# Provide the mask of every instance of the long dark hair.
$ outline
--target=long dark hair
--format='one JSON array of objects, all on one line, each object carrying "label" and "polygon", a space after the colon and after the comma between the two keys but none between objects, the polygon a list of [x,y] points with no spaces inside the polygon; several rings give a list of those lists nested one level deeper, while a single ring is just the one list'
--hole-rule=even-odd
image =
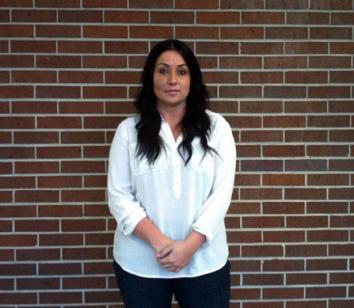
[{"label": "long dark hair", "polygon": [[178,52],[182,57],[186,63],[189,69],[191,79],[190,86],[190,91],[186,100],[186,112],[184,117],[181,122],[183,139],[178,149],[179,153],[184,159],[186,165],[192,157],[192,142],[195,137],[199,137],[202,146],[205,152],[213,150],[208,144],[207,140],[210,132],[210,119],[206,112],[209,101],[209,96],[205,85],[203,81],[199,64],[192,50],[184,43],[178,40],[169,39],[156,44],[151,50],[147,57],[141,77],[142,87],[135,101],[135,106],[140,114],[140,119],[136,125],[138,142],[137,151],[137,156],[141,158],[145,156],[151,165],[158,157],[163,147],[163,143],[159,133],[161,125],[161,117],[156,107],[156,97],[154,92],[153,79],[156,61],[163,52],[171,50]]}]

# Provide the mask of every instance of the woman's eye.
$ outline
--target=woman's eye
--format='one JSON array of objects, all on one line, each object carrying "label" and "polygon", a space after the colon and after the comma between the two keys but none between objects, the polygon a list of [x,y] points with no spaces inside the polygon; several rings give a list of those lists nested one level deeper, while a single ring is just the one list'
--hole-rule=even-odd
[{"label": "woman's eye", "polygon": [[186,75],[187,73],[187,71],[185,70],[182,70],[178,71],[178,74],[181,75]]},{"label": "woman's eye", "polygon": [[163,74],[167,73],[167,70],[166,69],[161,68],[157,71],[161,74]]}]

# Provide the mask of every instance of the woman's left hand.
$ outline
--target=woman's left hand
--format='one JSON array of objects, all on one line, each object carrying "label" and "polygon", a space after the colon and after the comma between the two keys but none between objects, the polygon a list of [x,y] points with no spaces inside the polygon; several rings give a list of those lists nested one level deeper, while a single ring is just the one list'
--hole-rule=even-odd
[{"label": "woman's left hand", "polygon": [[169,271],[178,272],[184,267],[188,265],[194,254],[198,249],[205,241],[205,236],[193,230],[190,235],[184,240],[174,241],[171,242],[160,250],[156,255],[157,258],[162,267],[163,267]]}]

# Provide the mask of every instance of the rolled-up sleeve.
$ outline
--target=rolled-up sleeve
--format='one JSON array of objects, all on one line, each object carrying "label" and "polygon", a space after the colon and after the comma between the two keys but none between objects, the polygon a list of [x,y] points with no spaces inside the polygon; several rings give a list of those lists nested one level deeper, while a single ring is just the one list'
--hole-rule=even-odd
[{"label": "rolled-up sleeve", "polygon": [[223,118],[219,118],[216,125],[215,130],[211,137],[214,141],[211,146],[218,152],[215,154],[214,174],[215,174],[211,191],[206,201],[201,208],[192,226],[194,230],[206,236],[206,244],[211,241],[212,241],[219,227],[224,223],[224,219],[231,202],[232,194],[234,186],[236,159],[236,152],[235,143],[230,125]]},{"label": "rolled-up sleeve", "polygon": [[118,127],[112,142],[110,150],[108,172],[107,186],[108,194],[108,204],[111,213],[117,222],[119,230],[125,235],[131,234],[134,230],[137,224],[146,216],[146,212],[134,195],[130,167],[130,160],[128,138],[127,130],[124,126],[124,121]]}]

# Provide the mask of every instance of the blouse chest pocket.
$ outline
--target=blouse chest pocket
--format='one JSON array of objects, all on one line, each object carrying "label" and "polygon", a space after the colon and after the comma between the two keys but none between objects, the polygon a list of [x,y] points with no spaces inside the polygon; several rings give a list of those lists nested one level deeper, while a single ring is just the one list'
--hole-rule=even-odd
[{"label": "blouse chest pocket", "polygon": [[139,175],[144,174],[162,169],[164,168],[164,158],[162,154],[161,152],[159,156],[153,163],[149,163],[148,158],[147,160],[146,156],[142,157],[137,157],[136,154],[136,144],[132,144],[130,147],[131,163],[132,173],[135,175]]},{"label": "blouse chest pocket", "polygon": [[214,176],[214,166],[215,168],[214,156],[215,154],[211,152],[206,152],[199,150],[194,150],[193,153],[191,160],[191,165],[194,170],[200,173],[206,174],[210,176]]}]

